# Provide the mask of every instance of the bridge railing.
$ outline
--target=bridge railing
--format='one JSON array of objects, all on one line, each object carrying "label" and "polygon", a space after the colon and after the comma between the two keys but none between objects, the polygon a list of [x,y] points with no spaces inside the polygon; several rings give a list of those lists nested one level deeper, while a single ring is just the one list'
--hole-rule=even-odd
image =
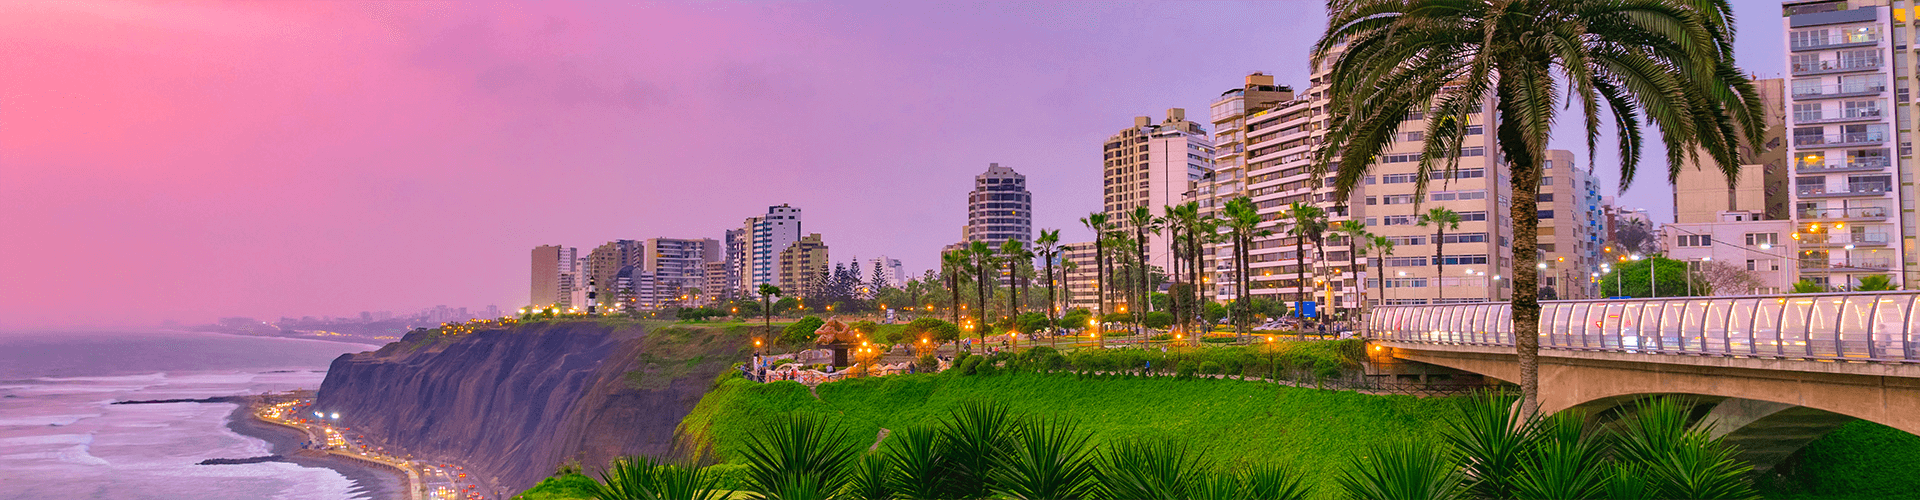
[{"label": "bridge railing", "polygon": [[[1540,344],[1545,349],[1614,351],[1623,352],[1920,363],[1920,291],[1894,291],[1756,296],[1560,301],[1542,301]],[[1370,337],[1383,340],[1442,344],[1511,346],[1513,342],[1511,305],[1507,302],[1427,306],[1383,306],[1375,309],[1369,320]]]}]

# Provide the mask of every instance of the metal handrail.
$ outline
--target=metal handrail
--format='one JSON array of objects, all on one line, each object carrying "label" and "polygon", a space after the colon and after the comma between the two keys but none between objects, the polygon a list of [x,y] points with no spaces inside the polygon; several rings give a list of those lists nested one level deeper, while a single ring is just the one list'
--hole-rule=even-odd
[{"label": "metal handrail", "polygon": [[1867,83],[1847,83],[1832,85],[1804,86],[1791,89],[1792,95],[1797,98],[1814,97],[1826,95],[1876,93],[1886,91],[1887,85],[1883,82],[1869,82]]},{"label": "metal handrail", "polygon": [[[1815,293],[1811,294],[1560,301],[1542,301],[1540,342],[1542,349],[1614,351],[1658,355],[1705,355],[1817,360],[1920,363],[1920,297],[1920,291]],[[1463,345],[1512,346],[1512,315],[1510,302],[1434,306],[1377,306],[1369,320],[1369,338],[1398,342]]]}]

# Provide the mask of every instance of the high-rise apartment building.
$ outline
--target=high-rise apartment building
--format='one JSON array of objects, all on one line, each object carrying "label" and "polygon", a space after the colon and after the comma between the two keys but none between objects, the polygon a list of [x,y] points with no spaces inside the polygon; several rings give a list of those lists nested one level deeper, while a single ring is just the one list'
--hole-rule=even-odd
[{"label": "high-rise apartment building", "polygon": [[868,260],[866,266],[871,273],[868,278],[869,282],[878,281],[886,286],[894,288],[905,288],[907,280],[912,279],[906,273],[900,260],[889,258],[883,255],[877,258]]},{"label": "high-rise apartment building", "polygon": [[764,284],[778,284],[781,267],[778,261],[783,251],[801,238],[801,210],[786,204],[769,207],[766,214],[746,219],[741,230],[742,244],[736,259],[740,264],[740,291],[743,296],[758,296],[758,286]]},{"label": "high-rise apartment building", "polygon": [[1061,276],[1060,292],[1067,309],[1083,308],[1096,313],[1100,312],[1095,285],[1097,280],[1096,249],[1092,241],[1087,242],[1067,243],[1062,245],[1061,259],[1056,270]]},{"label": "high-rise apartment building", "polygon": [[1873,0],[1790,0],[1783,3],[1783,20],[1789,64],[1791,112],[1786,116],[1794,175],[1792,196],[1796,230],[1804,230],[1796,261],[1802,278],[1836,288],[1852,287],[1863,275],[1888,274],[1908,288],[1920,285],[1920,268],[1913,261],[1916,230],[1912,156],[1913,117],[1909,107],[1915,60],[1906,53],[1914,34],[1907,22],[1914,12],[1907,1]]},{"label": "high-rise apartment building", "polygon": [[691,292],[699,288],[702,295],[706,295],[706,263],[711,262],[723,262],[720,243],[712,239],[685,239],[653,238],[645,241],[646,249],[642,261],[642,271],[651,275],[655,282],[654,296],[642,297],[641,302],[645,308],[659,308],[685,300],[692,300]]},{"label": "high-rise apartment building", "polygon": [[709,272],[708,286],[714,289],[708,292],[716,297],[731,298],[743,296],[742,287],[742,271],[744,267],[743,260],[749,256],[744,249],[750,247],[748,232],[743,229],[730,229],[725,231],[723,246],[723,268],[719,274]]},{"label": "high-rise apartment building", "polygon": [[621,312],[638,310],[640,294],[652,287],[639,270],[644,260],[645,243],[637,240],[616,240],[604,244],[591,251],[588,257],[587,283],[589,287],[589,300],[596,303],[598,307],[592,312]]},{"label": "high-rise apartment building", "polygon": [[828,272],[829,264],[828,247],[824,244],[820,235],[815,233],[793,242],[780,252],[778,261],[780,266],[776,283],[784,295],[798,297],[804,299],[817,295],[816,287]]},{"label": "high-rise apartment building", "polygon": [[[1486,123],[1493,113],[1490,101],[1467,117],[1469,128],[1457,170],[1430,172],[1426,193],[1415,193],[1426,112],[1410,113],[1398,139],[1386,150],[1346,201],[1334,198],[1331,178],[1314,174],[1313,164],[1329,124],[1327,67],[1316,67],[1306,93],[1263,112],[1249,113],[1244,120],[1246,189],[1262,218],[1261,228],[1273,235],[1255,240],[1249,252],[1251,293],[1287,301],[1314,301],[1319,312],[1331,307],[1350,310],[1359,307],[1363,272],[1369,301],[1390,304],[1434,304],[1503,300],[1510,295],[1511,237],[1509,174],[1498,158],[1496,142]],[[1288,231],[1295,226],[1287,210],[1298,201],[1324,210],[1329,226],[1347,220],[1362,220],[1370,232],[1395,242],[1395,253],[1383,261],[1385,276],[1372,276],[1378,268],[1369,255],[1351,256],[1347,240],[1336,233],[1307,236],[1300,242]],[[1460,227],[1446,229],[1444,245],[1437,244],[1435,227],[1419,225],[1423,213],[1441,206],[1461,215]],[[1239,278],[1223,271],[1214,281],[1229,285]],[[1229,299],[1232,287],[1220,286],[1216,297]],[[1227,255],[1231,246],[1220,246],[1215,255]]]},{"label": "high-rise apartment building", "polygon": [[[1214,153],[1212,170],[1195,183],[1188,200],[1196,203],[1202,218],[1219,218],[1221,208],[1231,199],[1249,195],[1247,168],[1248,139],[1255,131],[1248,127],[1248,119],[1274,111],[1279,106],[1294,100],[1292,87],[1275,85],[1272,75],[1255,72],[1246,76],[1242,87],[1227,90],[1211,104],[1211,119],[1214,130]],[[1223,300],[1232,281],[1222,282],[1219,277],[1232,275],[1233,265],[1231,245],[1208,243],[1203,249],[1201,269],[1210,277],[1202,282],[1203,293]]]},{"label": "high-rise apartment building", "polygon": [[[1119,230],[1131,236],[1135,233],[1129,217],[1136,207],[1145,207],[1156,217],[1163,215],[1164,207],[1184,202],[1194,183],[1211,171],[1214,152],[1211,139],[1200,124],[1186,119],[1184,109],[1174,108],[1167,111],[1166,119],[1155,125],[1149,117],[1136,117],[1132,126],[1122,130],[1108,138],[1104,145],[1104,211]],[[1166,233],[1147,235],[1147,263],[1171,273],[1171,258]]]},{"label": "high-rise apartment building", "polygon": [[1768,129],[1762,144],[1754,146],[1743,139],[1737,148],[1743,162],[1738,177],[1731,183],[1703,152],[1699,158],[1709,164],[1699,165],[1690,161],[1682,167],[1674,182],[1675,221],[1682,223],[1713,223],[1721,220],[1721,213],[1729,211],[1754,212],[1764,220],[1782,220],[1791,218],[1788,161],[1786,142],[1784,79],[1763,79],[1753,82],[1760,95]]},{"label": "high-rise apartment building", "polygon": [[529,304],[533,307],[540,308],[555,306],[568,307],[572,285],[573,264],[577,257],[577,249],[555,245],[541,245],[532,250],[531,284]]},{"label": "high-rise apartment building", "polygon": [[968,221],[964,231],[966,242],[985,242],[996,247],[1009,239],[1032,244],[1032,204],[1031,193],[1026,189],[1025,176],[993,162],[986,171],[976,176],[974,188],[968,195]]},{"label": "high-rise apartment building", "polygon": [[1572,152],[1564,150],[1548,150],[1542,165],[1543,174],[1537,201],[1538,220],[1537,245],[1540,287],[1553,290],[1551,295],[1541,295],[1563,299],[1590,298],[1592,288],[1588,286],[1599,269],[1601,250],[1604,244],[1604,227],[1600,181],[1578,162]]}]

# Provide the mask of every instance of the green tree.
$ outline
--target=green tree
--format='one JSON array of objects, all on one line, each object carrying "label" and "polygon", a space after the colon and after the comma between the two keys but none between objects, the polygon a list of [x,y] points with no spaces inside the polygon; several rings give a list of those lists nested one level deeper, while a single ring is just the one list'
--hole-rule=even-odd
[{"label": "green tree", "polygon": [[959,319],[962,280],[965,275],[970,274],[966,271],[970,266],[970,257],[966,250],[956,250],[942,254],[942,272],[946,279],[950,291],[949,308],[951,312],[953,324],[959,324]]},{"label": "green tree", "polygon": [[1356,220],[1345,220],[1334,225],[1333,230],[1343,235],[1348,242],[1349,250],[1349,265],[1346,270],[1346,274],[1350,274],[1354,280],[1355,289],[1362,293],[1355,304],[1363,306],[1367,303],[1364,284],[1361,278],[1362,267],[1357,263],[1358,256],[1363,255],[1373,241],[1373,235],[1367,231],[1365,224]]},{"label": "green tree", "polygon": [[1050,320],[1055,319],[1056,309],[1059,299],[1056,294],[1057,282],[1054,270],[1054,262],[1061,254],[1070,249],[1060,246],[1060,230],[1056,229],[1051,230],[1042,229],[1035,243],[1040,251],[1039,256],[1043,260],[1045,269],[1045,281],[1048,293],[1045,315]]},{"label": "green tree", "polygon": [[772,329],[770,320],[773,310],[774,303],[772,301],[772,297],[781,295],[781,290],[776,286],[769,284],[760,284],[757,291],[761,295],[763,304],[764,330],[764,335],[771,336]]},{"label": "green tree", "polygon": [[1239,306],[1238,314],[1232,316],[1238,334],[1244,337],[1251,332],[1251,318],[1253,311],[1251,304],[1251,286],[1252,276],[1250,264],[1250,251],[1253,238],[1271,235],[1270,231],[1258,228],[1262,221],[1258,210],[1249,197],[1242,196],[1229,200],[1223,208],[1224,222],[1229,232],[1229,238],[1233,244],[1234,264],[1236,269],[1234,275],[1235,299]]},{"label": "green tree", "polygon": [[975,333],[983,341],[990,323],[987,318],[987,304],[989,281],[994,280],[993,270],[997,268],[996,258],[992,247],[985,242],[977,241],[970,244],[969,253],[973,267],[978,294],[976,298],[976,315],[978,319],[974,326]]},{"label": "green tree", "polygon": [[1444,287],[1441,283],[1446,275],[1444,271],[1444,244],[1445,232],[1450,229],[1457,230],[1462,221],[1459,214],[1445,207],[1431,207],[1426,212],[1419,215],[1417,225],[1423,227],[1432,226],[1435,230],[1433,242],[1435,250],[1432,263],[1436,269],[1436,274],[1431,285],[1436,290],[1436,301],[1444,296]]},{"label": "green tree", "polygon": [[1154,216],[1147,206],[1137,206],[1129,215],[1128,220],[1134,231],[1135,260],[1138,266],[1133,274],[1137,277],[1136,286],[1129,302],[1136,305],[1132,309],[1136,322],[1152,307],[1147,294],[1151,291],[1148,274],[1149,263],[1147,251],[1148,234],[1159,235],[1163,220]]},{"label": "green tree", "polygon": [[1854,291],[1889,291],[1898,289],[1893,285],[1890,275],[1875,274],[1860,277],[1858,281],[1858,285],[1853,288]]},{"label": "green tree", "polygon": [[1381,291],[1383,295],[1381,303],[1385,303],[1388,278],[1384,271],[1384,263],[1387,257],[1394,254],[1395,243],[1388,237],[1376,235],[1372,237],[1372,247],[1377,255],[1375,259],[1377,279],[1380,284]]},{"label": "green tree", "polygon": [[785,327],[780,338],[780,342],[788,346],[795,347],[810,345],[815,339],[815,331],[824,325],[824,320],[816,316],[807,316]]},{"label": "green tree", "polygon": [[1030,266],[1034,255],[1020,240],[1009,239],[1003,242],[999,250],[1000,260],[1005,266],[1008,279],[1009,299],[1009,308],[1008,317],[1018,317],[1021,312],[1018,299],[1021,286],[1021,275],[1023,267]]},{"label": "green tree", "polygon": [[1416,195],[1424,195],[1428,180],[1457,169],[1472,129],[1481,129],[1489,118],[1500,150],[1481,153],[1501,159],[1510,173],[1514,284],[1512,308],[1523,410],[1538,410],[1538,344],[1537,203],[1545,149],[1559,110],[1580,108],[1591,160],[1605,116],[1610,115],[1619,141],[1622,190],[1632,182],[1640,162],[1643,116],[1660,133],[1670,180],[1685,164],[1711,163],[1735,179],[1743,163],[1736,145],[1765,143],[1764,107],[1746,72],[1734,65],[1734,24],[1726,0],[1645,0],[1623,1],[1551,0],[1334,0],[1329,3],[1329,28],[1313,49],[1313,65],[1327,68],[1332,122],[1315,166],[1321,173],[1335,168],[1335,197],[1345,200],[1407,123],[1423,124],[1423,150],[1416,177]]},{"label": "green tree", "polygon": [[1311,240],[1316,243],[1316,248],[1320,248],[1320,242],[1326,230],[1326,216],[1323,210],[1305,202],[1294,202],[1288,208],[1284,215],[1293,222],[1287,233],[1295,239],[1299,281],[1296,288],[1302,292],[1297,294],[1297,301],[1307,301],[1311,296],[1310,273],[1304,248],[1305,241]]},{"label": "green tree", "polygon": [[[1601,277],[1600,286],[1603,293],[1613,293],[1629,297],[1674,297],[1689,296],[1688,270],[1686,262],[1656,256],[1636,260],[1629,260],[1615,264],[1610,272]],[[1692,283],[1692,292],[1701,295],[1710,295],[1710,288],[1703,283]],[[1657,294],[1648,287],[1650,279],[1658,282]]]},{"label": "green tree", "polygon": [[1096,273],[1094,280],[1094,284],[1096,299],[1096,310],[1101,316],[1105,314],[1107,297],[1104,290],[1104,283],[1107,275],[1106,268],[1105,238],[1110,228],[1108,217],[1104,212],[1094,212],[1080,219],[1081,223],[1094,233]]},{"label": "green tree", "polygon": [[1812,281],[1804,279],[1794,283],[1790,293],[1798,294],[1819,293],[1823,293],[1827,291],[1825,286]]}]

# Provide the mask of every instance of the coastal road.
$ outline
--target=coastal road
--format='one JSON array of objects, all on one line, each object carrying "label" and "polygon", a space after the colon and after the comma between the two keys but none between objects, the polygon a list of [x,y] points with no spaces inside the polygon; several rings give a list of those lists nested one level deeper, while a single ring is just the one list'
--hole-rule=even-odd
[{"label": "coastal road", "polygon": [[470,478],[462,466],[450,463],[430,463],[388,454],[388,450],[368,443],[363,437],[351,432],[351,428],[337,426],[338,415],[311,412],[312,399],[299,398],[261,406],[252,413],[261,421],[301,429],[309,438],[309,448],[337,456],[369,462],[404,472],[408,486],[405,497],[409,500],[482,500],[486,499],[476,478]]}]

